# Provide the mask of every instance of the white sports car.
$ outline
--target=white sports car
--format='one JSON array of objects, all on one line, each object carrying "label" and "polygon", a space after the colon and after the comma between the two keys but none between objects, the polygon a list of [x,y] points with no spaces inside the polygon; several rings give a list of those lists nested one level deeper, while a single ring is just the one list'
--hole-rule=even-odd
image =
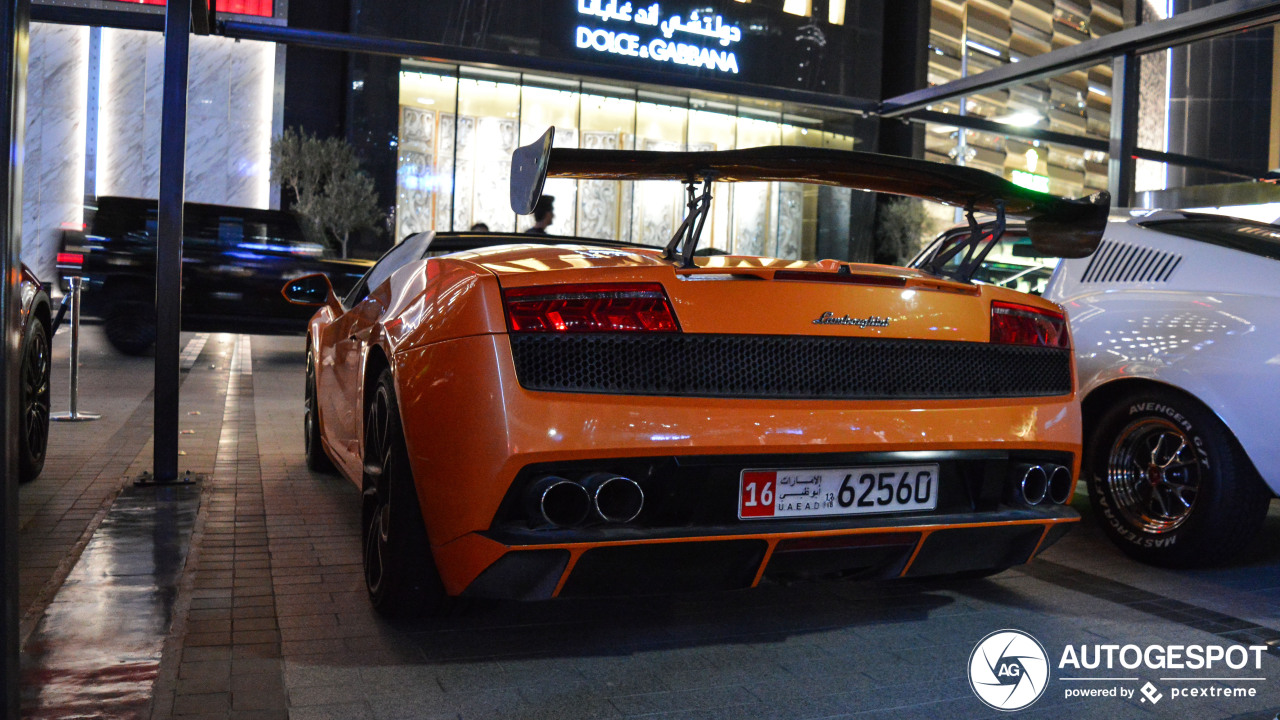
[{"label": "white sports car", "polygon": [[1275,441],[1280,394],[1280,226],[1222,217],[1170,211],[1113,213],[1100,248],[1090,257],[1060,262],[1044,293],[1067,310],[1076,353],[1083,410],[1085,450],[1082,471],[1093,503],[1110,537],[1131,556],[1155,564],[1183,566],[1218,563],[1242,549],[1259,531],[1274,493],[1280,490],[1280,446]]}]

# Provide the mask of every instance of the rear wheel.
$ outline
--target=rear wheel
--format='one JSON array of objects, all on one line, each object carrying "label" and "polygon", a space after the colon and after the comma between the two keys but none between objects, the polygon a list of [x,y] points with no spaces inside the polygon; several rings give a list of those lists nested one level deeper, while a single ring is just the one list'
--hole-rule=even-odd
[{"label": "rear wheel", "polygon": [[20,375],[19,480],[23,484],[35,479],[42,471],[46,456],[49,430],[50,406],[50,379],[51,367],[49,335],[44,323],[39,317],[33,317],[23,340]]},{"label": "rear wheel", "polygon": [[362,526],[363,532],[363,562],[366,585],[373,605],[379,613],[389,617],[404,617],[437,612],[442,608],[445,594],[433,561],[408,459],[391,372],[383,369],[367,406],[364,434]]},{"label": "rear wheel", "polygon": [[321,440],[316,391],[314,354],[308,349],[306,367],[306,380],[304,420],[304,450],[307,467],[314,471],[329,474],[336,472],[336,468],[324,451]]},{"label": "rear wheel", "polygon": [[143,355],[153,346],[156,338],[156,317],[154,301],[143,288],[130,286],[116,292],[114,297],[107,307],[104,316],[104,327],[107,338],[111,345],[119,351],[128,355]]},{"label": "rear wheel", "polygon": [[1104,412],[1091,433],[1085,450],[1085,469],[1091,500],[1109,537],[1128,554],[1144,562],[1168,566],[1193,566],[1220,563],[1243,549],[1257,534],[1268,510],[1270,494],[1232,434],[1213,413],[1188,396],[1168,390],[1150,389],[1124,396]]}]

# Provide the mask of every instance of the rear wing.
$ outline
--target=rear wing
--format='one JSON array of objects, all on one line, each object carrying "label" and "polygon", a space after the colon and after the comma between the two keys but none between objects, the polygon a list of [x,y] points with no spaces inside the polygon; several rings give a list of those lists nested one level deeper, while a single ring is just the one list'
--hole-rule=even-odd
[{"label": "rear wing", "polygon": [[[657,152],[552,148],[553,127],[537,141],[514,151],[511,178],[511,205],[516,214],[531,214],[547,177],[607,180],[677,180],[689,186],[690,214],[669,247],[672,251],[682,237],[687,242],[681,253],[689,259],[702,223],[694,218],[709,206],[711,182],[779,181],[829,185],[915,197],[960,207],[970,212],[994,213],[1002,230],[1005,213],[1026,218],[1027,231],[1038,252],[1059,257],[1086,257],[1096,249],[1102,236],[1111,202],[1106,191],[1082,199],[1068,199],[1024,188],[984,171],[909,158],[856,151],[790,146],[779,146],[704,152]],[[702,181],[704,197],[694,197],[693,186]]]}]

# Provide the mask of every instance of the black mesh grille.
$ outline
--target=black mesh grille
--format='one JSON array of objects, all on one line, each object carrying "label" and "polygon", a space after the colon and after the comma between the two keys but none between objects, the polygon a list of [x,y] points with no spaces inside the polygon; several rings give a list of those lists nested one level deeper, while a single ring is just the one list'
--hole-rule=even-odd
[{"label": "black mesh grille", "polygon": [[667,395],[712,397],[823,399],[905,399],[1017,397],[1067,395],[1071,391],[1070,350],[980,343],[792,336],[656,334],[511,334],[517,378],[529,390],[636,395]]}]

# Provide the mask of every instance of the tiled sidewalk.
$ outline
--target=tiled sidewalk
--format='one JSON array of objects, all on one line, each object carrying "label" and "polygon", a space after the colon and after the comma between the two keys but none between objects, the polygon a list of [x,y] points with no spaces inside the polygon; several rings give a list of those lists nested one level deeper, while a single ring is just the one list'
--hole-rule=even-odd
[{"label": "tiled sidewalk", "polygon": [[204,501],[194,535],[175,622],[166,645],[161,675],[154,692],[152,717],[287,718],[281,671],[280,645],[272,583],[272,563],[269,551],[255,417],[251,343],[247,336],[237,338],[229,364],[222,422],[212,471],[204,480]]},{"label": "tiled sidewalk", "polygon": [[[197,433],[181,436],[189,467],[207,473],[189,556],[153,696],[152,718],[628,718],[863,718],[1008,717],[982,706],[968,686],[965,667],[976,641],[997,628],[1024,627],[1050,648],[1072,643],[1227,643],[1232,627],[1280,628],[1280,513],[1275,508],[1253,559],[1227,570],[1175,573],[1137,566],[1117,554],[1093,526],[1081,527],[1046,555],[1049,562],[982,581],[801,585],[727,594],[536,603],[470,602],[446,617],[396,625],[379,620],[366,599],[360,572],[359,493],[347,480],[308,472],[302,455],[301,410],[303,348],[300,339],[256,337],[219,345],[215,335],[184,384],[184,401],[199,405]],[[1067,700],[1059,683],[1021,718],[1187,717],[1273,719],[1280,702],[1280,659],[1267,657],[1257,697],[1143,704],[1135,700]],[[136,452],[131,472],[150,458],[145,446]]]}]

